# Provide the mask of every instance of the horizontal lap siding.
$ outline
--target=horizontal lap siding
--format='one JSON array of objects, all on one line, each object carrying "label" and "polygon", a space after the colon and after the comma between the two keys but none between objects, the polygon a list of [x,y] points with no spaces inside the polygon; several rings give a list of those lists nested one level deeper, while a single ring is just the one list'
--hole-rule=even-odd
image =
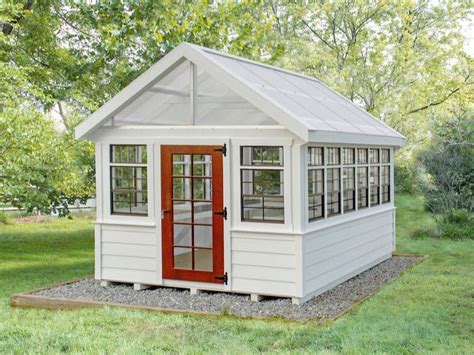
[{"label": "horizontal lap siding", "polygon": [[157,283],[157,255],[156,236],[154,228],[143,228],[120,226],[116,225],[112,226],[102,226],[101,247],[101,261],[102,279],[107,280],[129,282],[152,283]]},{"label": "horizontal lap siding", "polygon": [[264,294],[268,294],[291,297],[296,295],[296,291],[297,264],[296,259],[296,243],[294,237],[278,236],[270,237],[263,235],[239,232],[241,233],[233,233],[231,245],[232,245],[232,291],[239,292]]},{"label": "horizontal lap siding", "polygon": [[361,271],[373,265],[376,261],[389,255],[393,250],[393,211],[388,211],[383,213],[367,217],[318,231],[305,236],[303,240],[303,275],[304,295],[315,293],[333,283],[344,280],[356,271]]}]

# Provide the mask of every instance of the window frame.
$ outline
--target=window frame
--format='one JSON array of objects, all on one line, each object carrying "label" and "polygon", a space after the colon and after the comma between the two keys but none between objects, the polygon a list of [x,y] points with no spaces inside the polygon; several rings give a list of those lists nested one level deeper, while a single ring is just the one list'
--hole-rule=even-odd
[{"label": "window frame", "polygon": [[[385,146],[372,146],[343,144],[337,145],[333,144],[329,145],[311,143],[304,147],[306,176],[306,207],[306,224],[310,224],[315,221],[324,220],[335,216],[342,215],[376,207],[388,203],[393,203],[393,149]],[[323,182],[324,186],[323,199],[323,216],[316,218],[310,218],[310,198],[310,180],[309,171],[319,169],[323,170]],[[340,190],[339,191],[339,213],[328,214],[328,205],[329,201],[327,187],[328,187],[327,174],[328,169],[339,169]],[[344,173],[346,168],[353,169],[354,175],[354,188],[350,190],[354,199],[354,208],[349,210],[345,208],[346,197],[345,180]],[[366,207],[359,207],[359,168],[364,168],[367,174],[365,192],[366,190]],[[371,175],[372,167],[378,167],[378,174],[376,179],[378,190],[378,204],[371,203]],[[315,166],[311,164],[311,148],[323,148],[323,165]],[[338,148],[339,156],[339,164],[332,165],[328,164],[328,149]],[[388,186],[388,191],[384,192],[386,197],[388,194],[388,201],[382,202],[383,195],[382,174],[384,167],[388,167],[388,183],[383,186]],[[354,151],[354,161],[346,159],[347,149]],[[388,151],[388,162],[383,162],[382,158],[384,152]],[[373,163],[372,154],[375,154],[377,163]],[[360,163],[359,156],[364,157],[364,154],[366,159]],[[349,161],[349,165],[344,163]]]},{"label": "window frame", "polygon": [[[257,223],[280,224],[284,224],[286,216],[285,211],[285,174],[284,161],[285,147],[282,145],[267,144],[269,145],[260,145],[244,144],[239,146],[239,173],[240,195],[240,222],[245,223]],[[254,180],[255,171],[280,171],[280,183],[281,195],[265,195],[263,190],[261,194],[244,194],[244,188],[243,173],[245,171],[251,171],[253,179]],[[270,148],[279,149],[280,156],[277,164],[273,165],[269,164],[252,164],[253,162],[252,155],[250,158],[250,165],[244,164],[244,148]],[[244,197],[251,197],[262,198],[262,207],[257,208],[262,210],[262,219],[255,219],[245,218],[245,212],[246,208],[244,205]],[[281,208],[268,208],[271,209],[277,209],[282,210],[283,217],[281,220],[273,219],[265,219],[265,198],[272,198],[275,197],[281,198]]]},{"label": "window frame", "polygon": [[[148,145],[142,143],[138,144],[124,143],[110,143],[108,146],[109,155],[108,159],[109,169],[109,182],[108,186],[109,192],[109,211],[110,215],[115,216],[149,217],[149,180],[148,161],[149,163]],[[114,168],[133,168],[133,175],[136,174],[136,169],[141,168],[145,173],[146,178],[141,180],[146,180],[146,189],[137,190],[139,189],[129,190],[131,194],[140,192],[146,196],[146,203],[142,206],[146,206],[146,212],[133,212],[132,209],[133,205],[131,203],[129,207],[130,212],[126,212],[120,211],[121,212],[114,211],[114,193],[121,192],[114,188],[114,172],[113,174]],[[114,162],[113,149],[118,146],[121,147],[142,147],[144,150],[146,161],[144,162],[122,162],[124,161]],[[133,180],[138,179],[134,176]]]}]

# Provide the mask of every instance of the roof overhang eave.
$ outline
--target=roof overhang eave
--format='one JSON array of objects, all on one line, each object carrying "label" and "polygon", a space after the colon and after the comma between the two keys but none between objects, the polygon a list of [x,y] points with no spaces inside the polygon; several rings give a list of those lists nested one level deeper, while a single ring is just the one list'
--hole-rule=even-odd
[{"label": "roof overhang eave", "polygon": [[333,132],[327,131],[311,130],[309,133],[309,141],[312,142],[334,144],[343,144],[366,145],[377,145],[399,147],[403,147],[405,144],[405,139],[402,135],[394,136],[376,135],[342,132]]}]

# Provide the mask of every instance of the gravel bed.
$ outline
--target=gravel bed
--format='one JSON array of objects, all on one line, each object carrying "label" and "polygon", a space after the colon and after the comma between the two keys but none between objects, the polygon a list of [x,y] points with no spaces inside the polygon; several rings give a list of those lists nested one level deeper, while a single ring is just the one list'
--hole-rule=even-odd
[{"label": "gravel bed", "polygon": [[301,305],[292,305],[291,299],[279,298],[265,298],[260,302],[251,302],[249,295],[235,294],[219,292],[205,292],[191,296],[189,290],[159,287],[139,291],[135,291],[132,284],[113,284],[108,288],[101,287],[99,281],[88,279],[73,283],[35,292],[33,294],[50,297],[83,300],[105,301],[130,305],[158,307],[180,310],[187,310],[220,314],[225,313],[241,317],[280,317],[295,320],[317,320],[321,321],[333,318],[350,308],[357,302],[371,295],[406,269],[421,259],[421,256],[395,256]]}]

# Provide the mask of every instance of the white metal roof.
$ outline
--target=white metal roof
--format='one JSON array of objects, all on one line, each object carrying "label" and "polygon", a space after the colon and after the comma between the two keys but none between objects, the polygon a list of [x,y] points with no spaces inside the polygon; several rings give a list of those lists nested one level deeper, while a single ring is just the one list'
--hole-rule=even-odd
[{"label": "white metal roof", "polygon": [[[126,124],[162,124],[171,125],[190,124],[188,118],[193,94],[197,107],[197,125],[245,124],[246,119],[252,124],[280,124],[305,141],[324,140],[324,136],[331,137],[331,141],[367,144],[384,144],[398,146],[404,145],[404,137],[396,131],[355,104],[316,79],[292,72],[194,45],[183,43],[164,57],[115,96],[77,127],[76,135],[79,139],[94,130],[110,118],[114,117],[115,122]],[[190,62],[197,67],[194,85],[188,70]]]}]

